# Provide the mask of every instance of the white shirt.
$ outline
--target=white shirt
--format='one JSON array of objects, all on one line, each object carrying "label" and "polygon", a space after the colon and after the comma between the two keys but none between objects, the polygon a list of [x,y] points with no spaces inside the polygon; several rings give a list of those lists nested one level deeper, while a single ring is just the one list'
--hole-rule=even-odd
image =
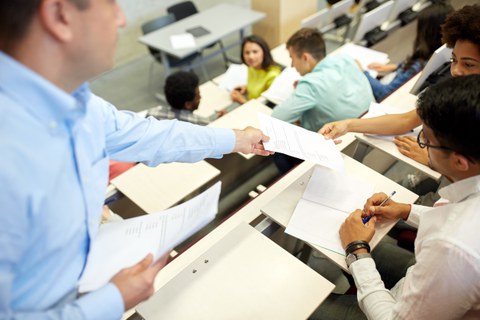
[{"label": "white shirt", "polygon": [[416,264],[408,269],[406,276],[391,290],[386,290],[372,259],[361,259],[351,264],[350,268],[358,290],[357,295],[360,307],[369,319],[475,319],[480,319],[480,176],[475,176],[452,184],[440,190],[440,195],[451,203],[433,208],[413,206],[407,223],[419,227],[415,244]]}]

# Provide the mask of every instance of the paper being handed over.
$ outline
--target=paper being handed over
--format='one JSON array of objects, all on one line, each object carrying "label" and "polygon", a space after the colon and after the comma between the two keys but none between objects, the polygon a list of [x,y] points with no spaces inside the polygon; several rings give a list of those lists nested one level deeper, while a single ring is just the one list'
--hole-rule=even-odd
[{"label": "paper being handed over", "polygon": [[221,181],[194,198],[182,204],[164,211],[101,225],[97,234],[92,242],[85,269],[79,282],[79,292],[86,292],[94,290],[108,283],[113,276],[122,269],[134,265],[144,258],[149,253],[153,254],[156,260],[213,220],[218,210],[218,203],[221,187]]},{"label": "paper being handed over", "polygon": [[344,171],[344,161],[340,152],[332,140],[327,140],[320,134],[313,132],[292,124],[285,122],[260,113],[258,114],[261,130],[271,139],[267,142],[264,142],[265,149],[271,151],[282,153],[301,159],[311,161],[317,164],[340,171]]}]

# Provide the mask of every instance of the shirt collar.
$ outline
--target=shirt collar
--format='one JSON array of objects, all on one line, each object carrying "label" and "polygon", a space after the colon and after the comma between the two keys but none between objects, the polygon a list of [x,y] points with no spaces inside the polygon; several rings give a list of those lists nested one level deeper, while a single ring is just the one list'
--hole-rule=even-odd
[{"label": "shirt collar", "polygon": [[54,122],[70,120],[74,120],[84,115],[86,110],[86,104],[91,94],[88,84],[83,84],[76,90],[70,94],[59,88],[38,74],[1,51],[0,52],[0,88],[7,96],[16,101],[30,113],[48,125]]},{"label": "shirt collar", "polygon": [[448,200],[452,203],[456,203],[461,201],[467,198],[472,195],[480,192],[480,174],[469,178],[458,181],[439,190],[439,194],[444,198]]}]

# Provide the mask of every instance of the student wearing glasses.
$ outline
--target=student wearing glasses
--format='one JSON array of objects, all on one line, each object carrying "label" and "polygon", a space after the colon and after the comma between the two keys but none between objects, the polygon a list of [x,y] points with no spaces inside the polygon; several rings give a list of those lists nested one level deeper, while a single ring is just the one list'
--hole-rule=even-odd
[{"label": "student wearing glasses", "polygon": [[[380,205],[387,196],[383,193],[377,193],[367,200],[363,210],[356,210],[345,220],[339,231],[342,244],[346,250],[346,262],[355,282],[357,295],[331,295],[315,312],[311,319],[368,319],[372,320],[405,319],[480,319],[480,241],[478,236],[480,197],[480,150],[478,143],[480,135],[480,74],[448,79],[430,87],[420,95],[416,111],[424,127],[417,137],[417,145],[428,152],[431,167],[449,178],[453,183],[439,191],[448,204],[432,208],[395,202],[390,199]],[[370,254],[369,243],[375,232],[375,224],[380,220],[401,219],[413,227],[419,228],[415,246],[415,263],[405,271],[391,267],[397,258],[395,250],[391,250],[388,257],[380,255],[375,250]],[[391,288],[383,283],[395,273],[403,277]],[[366,217],[372,217],[365,225],[361,220]]]},{"label": "student wearing glasses", "polygon": [[[441,28],[443,41],[448,47],[453,49],[451,61],[451,75],[455,77],[476,74],[480,74],[480,5],[476,4],[470,6],[466,6],[450,14]],[[329,139],[336,139],[349,132],[358,132],[363,133],[395,135],[406,133],[420,125],[421,121],[417,114],[416,109],[406,113],[388,115],[366,119],[350,119],[328,123],[323,126],[318,132]],[[397,137],[395,142],[400,152],[405,155],[423,164],[428,165],[428,156],[426,152],[418,147],[414,138],[408,137]]]}]

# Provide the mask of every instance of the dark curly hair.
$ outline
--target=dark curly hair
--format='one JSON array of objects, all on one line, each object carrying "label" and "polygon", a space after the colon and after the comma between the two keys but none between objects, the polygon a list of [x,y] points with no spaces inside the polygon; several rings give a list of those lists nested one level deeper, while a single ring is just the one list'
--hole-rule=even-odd
[{"label": "dark curly hair", "polygon": [[419,97],[417,103],[417,112],[423,123],[431,128],[441,145],[449,148],[471,159],[480,160],[480,149],[478,143],[480,140],[480,130],[478,129],[480,125],[480,75],[467,75],[469,76],[454,77],[440,82],[427,88]]},{"label": "dark curly hair", "polygon": [[167,77],[164,87],[164,91],[167,101],[172,108],[179,109],[185,109],[185,103],[194,100],[196,93],[196,89],[199,85],[199,78],[195,73],[191,72],[181,71],[177,71]]},{"label": "dark curly hair", "polygon": [[442,39],[444,43],[446,43],[449,48],[453,48],[458,40],[467,40],[480,46],[480,5],[476,4],[466,6],[454,12],[448,16],[445,22],[442,26]]}]

